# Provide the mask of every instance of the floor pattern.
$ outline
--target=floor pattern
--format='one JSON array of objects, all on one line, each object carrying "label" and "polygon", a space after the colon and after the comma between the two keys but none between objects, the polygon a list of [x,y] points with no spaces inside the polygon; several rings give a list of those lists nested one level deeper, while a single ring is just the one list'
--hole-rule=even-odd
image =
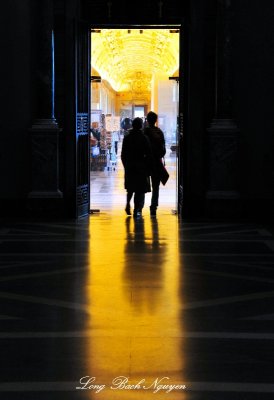
[{"label": "floor pattern", "polygon": [[[146,210],[141,221],[126,216],[121,204],[105,201],[102,211],[76,221],[20,221],[2,220],[0,235],[0,322],[1,377],[0,398],[6,400],[95,400],[163,400],[269,400],[274,398],[274,239],[272,227],[261,224],[186,222],[170,212],[171,204],[162,201],[157,218],[151,218]],[[112,179],[111,185],[118,187],[121,183]]]}]

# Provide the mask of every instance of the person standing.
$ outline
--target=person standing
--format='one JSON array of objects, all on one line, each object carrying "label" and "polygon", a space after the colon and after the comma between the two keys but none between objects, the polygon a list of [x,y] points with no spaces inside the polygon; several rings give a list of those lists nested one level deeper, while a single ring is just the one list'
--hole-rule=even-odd
[{"label": "person standing", "polygon": [[122,131],[123,129],[123,133],[125,136],[128,132],[130,128],[131,130],[132,126],[132,122],[130,118],[126,117],[122,122],[121,125]]},{"label": "person standing", "polygon": [[152,188],[152,192],[150,210],[150,216],[156,216],[157,209],[159,201],[160,174],[161,168],[162,160],[166,153],[166,148],[164,134],[162,130],[156,126],[158,116],[155,112],[151,111],[146,116],[147,125],[144,130],[144,135],[148,138],[151,145],[152,152],[153,156],[153,164],[151,176]]},{"label": "person standing", "polygon": [[142,216],[142,210],[144,206],[145,198],[145,193],[150,192],[151,191],[150,180],[149,176],[150,176],[152,161],[152,153],[149,141],[142,131],[143,123],[142,119],[137,117],[132,122],[132,129],[129,130],[127,135],[123,138],[121,153],[121,159],[125,170],[124,183],[125,188],[127,191],[127,198],[125,212],[126,210],[127,215],[131,215],[130,201],[134,193],[134,217],[138,218]]},{"label": "person standing", "polygon": [[118,144],[120,140],[120,132],[118,131],[113,131],[112,134],[112,139],[114,146],[114,150],[117,157],[118,151]]}]

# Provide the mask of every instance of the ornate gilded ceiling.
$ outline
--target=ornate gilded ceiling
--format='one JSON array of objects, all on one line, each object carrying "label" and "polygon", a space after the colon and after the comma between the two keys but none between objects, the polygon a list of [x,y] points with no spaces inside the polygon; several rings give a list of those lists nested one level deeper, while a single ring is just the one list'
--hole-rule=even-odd
[{"label": "ornate gilded ceiling", "polygon": [[160,74],[167,77],[172,76],[179,66],[179,34],[177,30],[161,29],[103,29],[92,32],[91,43],[91,53],[92,67],[98,72],[101,77],[109,82],[115,91],[120,92],[138,91],[143,92],[151,90],[151,83],[153,78]]}]

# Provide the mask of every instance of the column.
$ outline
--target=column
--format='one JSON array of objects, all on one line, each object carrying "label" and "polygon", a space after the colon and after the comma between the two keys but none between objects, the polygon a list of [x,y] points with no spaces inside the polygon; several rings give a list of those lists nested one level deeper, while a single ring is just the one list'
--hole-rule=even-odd
[{"label": "column", "polygon": [[237,126],[232,117],[232,52],[231,29],[231,0],[217,0],[216,43],[215,97],[215,115],[210,126],[207,130],[208,168],[208,185],[206,195],[207,213],[211,215],[218,216],[237,215],[239,206],[239,195],[237,181],[237,155],[239,131]]},{"label": "column", "polygon": [[54,115],[54,41],[53,18],[53,0],[41,0],[38,2],[34,2],[34,14],[36,19],[33,23],[34,35],[34,67],[35,91],[34,95],[35,101],[34,109],[35,117],[30,132],[31,172],[31,190],[29,194],[29,198],[53,199],[62,197],[62,193],[59,189],[59,138],[60,130]]}]

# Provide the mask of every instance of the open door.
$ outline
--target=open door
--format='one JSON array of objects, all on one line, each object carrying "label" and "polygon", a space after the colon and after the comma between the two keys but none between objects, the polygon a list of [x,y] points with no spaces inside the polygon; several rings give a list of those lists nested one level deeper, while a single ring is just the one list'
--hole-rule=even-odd
[{"label": "open door", "polygon": [[88,24],[82,21],[78,21],[76,29],[76,112],[76,217],[88,215],[90,207],[89,203],[90,191],[89,165],[90,161],[90,134],[89,130],[90,124],[89,118],[90,96],[90,32]]},{"label": "open door", "polygon": [[[165,159],[168,170],[170,166],[171,178],[167,186],[163,189],[162,204],[164,199],[166,206],[171,208],[171,213],[178,214],[178,159],[180,155],[178,148],[179,130],[178,126],[179,104],[179,50],[180,26],[156,26],[144,25],[137,29],[133,26],[119,26],[114,25],[106,27],[91,26],[91,64],[92,68],[91,97],[91,131],[95,138],[92,142],[91,155],[91,183],[90,187],[91,201],[91,212],[101,210],[107,207],[111,208],[121,197],[119,192],[106,193],[106,186],[109,190],[111,185],[105,181],[109,175],[99,173],[107,170],[114,177],[116,168],[105,159],[105,166],[103,162],[105,157],[112,158],[105,155],[106,150],[113,154],[112,150],[106,148],[106,130],[103,124],[105,115],[110,114],[121,119],[139,117],[144,118],[149,110],[154,110],[158,115],[158,125],[165,134],[167,153]],[[149,54],[150,61],[144,64],[144,54]],[[121,145],[124,132],[118,125],[121,135]],[[121,188],[123,184],[114,186]],[[182,179],[180,173],[180,184]]]},{"label": "open door", "polygon": [[184,196],[186,189],[184,185],[184,176],[186,169],[186,136],[184,135],[186,126],[185,125],[186,111],[187,88],[185,80],[185,76],[187,75],[187,65],[185,57],[186,53],[186,47],[185,49],[187,43],[185,35],[186,35],[185,27],[183,26],[180,33],[179,72],[179,78],[177,82],[178,86],[178,105],[177,128],[177,143],[178,147],[177,170],[177,183],[178,187],[177,191],[178,201],[178,214],[183,215],[185,211]]}]

